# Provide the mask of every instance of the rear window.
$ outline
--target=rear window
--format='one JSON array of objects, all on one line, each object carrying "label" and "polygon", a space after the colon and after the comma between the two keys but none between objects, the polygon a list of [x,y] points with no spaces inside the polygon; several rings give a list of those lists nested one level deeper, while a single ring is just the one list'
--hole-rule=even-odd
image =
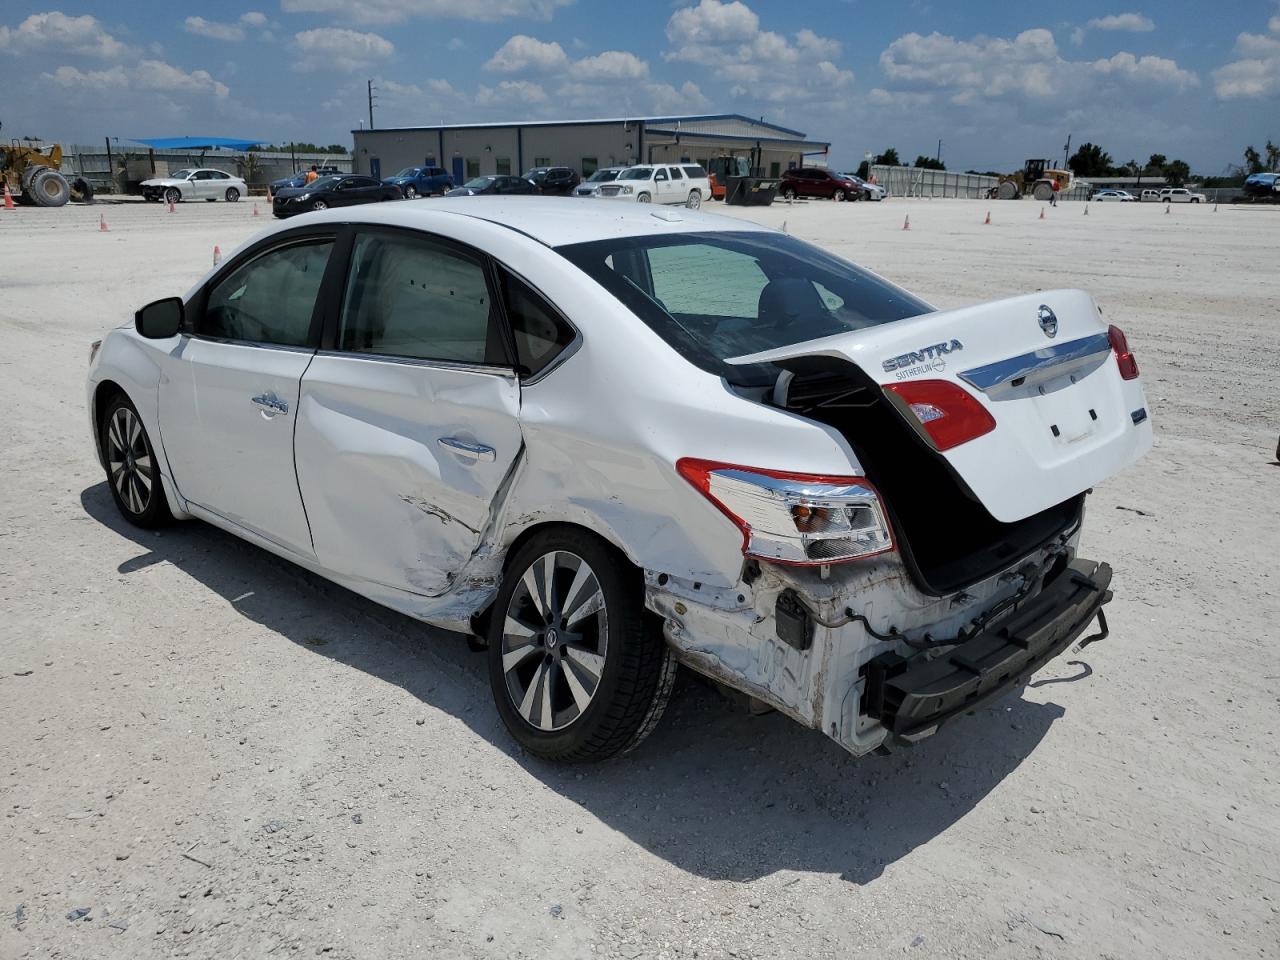
[{"label": "rear window", "polygon": [[766,385],[777,377],[772,365],[729,365],[727,359],[892,322],[931,311],[927,304],[883,280],[816,247],[789,236],[755,232],[711,232],[618,238],[560,247],[558,252],[592,277],[691,362],[739,385]]}]

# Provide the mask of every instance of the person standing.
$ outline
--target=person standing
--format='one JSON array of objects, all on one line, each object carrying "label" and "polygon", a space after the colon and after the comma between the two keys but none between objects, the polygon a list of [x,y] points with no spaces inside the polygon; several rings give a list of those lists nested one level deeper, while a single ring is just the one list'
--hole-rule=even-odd
[{"label": "person standing", "polygon": [[315,181],[319,176],[316,164],[312,165],[305,176],[304,185],[308,185]]},{"label": "person standing", "polygon": [[1050,202],[1053,207],[1057,206],[1059,190],[1061,189],[1059,180],[1055,178],[1052,181],[1052,190]]}]

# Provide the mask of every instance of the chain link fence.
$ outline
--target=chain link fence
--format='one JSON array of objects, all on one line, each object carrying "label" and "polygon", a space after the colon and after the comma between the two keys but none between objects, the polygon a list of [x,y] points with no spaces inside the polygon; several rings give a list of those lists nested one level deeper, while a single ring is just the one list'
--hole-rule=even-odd
[{"label": "chain link fence", "polygon": [[334,167],[344,173],[352,171],[352,157],[345,154],[270,152],[163,150],[149,150],[145,148],[113,148],[109,156],[104,146],[71,145],[64,148],[61,171],[68,178],[82,177],[91,184],[96,192],[133,193],[142,180],[165,176],[180,169],[197,167],[220,170],[246,179],[250,187],[264,187],[272,181],[288,177],[313,165]]}]

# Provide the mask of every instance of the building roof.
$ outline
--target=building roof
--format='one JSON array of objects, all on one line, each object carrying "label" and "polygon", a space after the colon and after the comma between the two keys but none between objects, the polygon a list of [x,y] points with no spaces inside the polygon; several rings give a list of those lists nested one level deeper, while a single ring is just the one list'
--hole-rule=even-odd
[{"label": "building roof", "polygon": [[260,140],[211,137],[205,137],[180,137],[143,139],[134,137],[133,142],[143,144],[155,149],[202,149],[221,148],[243,151],[264,142]]},{"label": "building roof", "polygon": [[608,118],[489,122],[479,123],[423,125],[354,129],[351,134],[404,131],[457,130],[514,127],[530,127],[598,125],[636,123],[653,124],[677,124],[700,121],[737,121],[779,132],[788,139],[805,137],[805,133],[743,115],[730,113],[725,114],[661,116],[637,116]]}]

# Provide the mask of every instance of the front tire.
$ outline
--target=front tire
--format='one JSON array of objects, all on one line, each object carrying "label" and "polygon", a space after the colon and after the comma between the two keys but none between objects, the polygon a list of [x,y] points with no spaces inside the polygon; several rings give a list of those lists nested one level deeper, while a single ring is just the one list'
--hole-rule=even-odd
[{"label": "front tire", "polygon": [[311,208],[314,211],[322,211],[328,209],[328,206],[326,202],[322,200],[317,200],[312,203]]},{"label": "front tire", "polygon": [[181,199],[181,194],[179,190],[171,187],[164,190],[163,198],[166,203],[178,203]]},{"label": "front tire", "polygon": [[404,188],[404,194],[405,198],[410,200],[415,199],[418,195],[417,191],[414,185],[410,184]]},{"label": "front tire", "polygon": [[571,762],[603,761],[637,746],[656,725],[669,698],[675,674],[675,658],[645,612],[643,577],[614,548],[585,530],[561,527],[538,532],[510,559],[489,626],[489,675],[499,715],[515,739],[531,754],[547,760]]},{"label": "front tire", "polygon": [[649,193],[640,193],[637,197],[637,203],[650,203],[652,198]]},{"label": "front tire", "polygon": [[792,188],[786,188],[783,192],[783,198],[788,201],[794,201],[796,198],[796,191]]},{"label": "front tire", "polygon": [[112,498],[124,518],[132,524],[144,528],[155,528],[168,524],[172,519],[163,488],[153,445],[135,408],[125,395],[119,393],[107,404],[100,421],[100,443]]},{"label": "front tire", "polygon": [[846,198],[845,191],[838,189],[833,193],[833,200],[836,202],[843,202]]},{"label": "front tire", "polygon": [[228,188],[225,194],[225,200],[228,202],[238,202],[241,195],[239,189],[232,187],[233,188]]}]

